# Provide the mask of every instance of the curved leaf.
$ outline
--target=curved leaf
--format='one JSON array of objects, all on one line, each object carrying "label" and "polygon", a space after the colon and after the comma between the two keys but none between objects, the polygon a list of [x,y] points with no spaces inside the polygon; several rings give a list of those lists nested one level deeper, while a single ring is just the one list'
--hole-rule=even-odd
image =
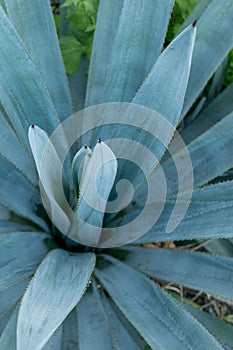
[{"label": "curved leaf", "polygon": [[[184,175],[184,179],[189,177],[191,172],[193,172],[194,178],[194,187],[201,186],[207,183],[233,166],[233,150],[232,146],[233,140],[233,135],[231,131],[233,123],[233,112],[231,114],[223,119],[192,142],[187,147],[189,153],[192,161],[192,168],[188,169]],[[162,164],[168,179],[173,179],[169,182],[168,193],[170,195],[176,193],[177,183],[176,169],[174,168],[173,161],[170,159]],[[174,156],[178,159],[182,159],[182,149]]]},{"label": "curved leaf", "polygon": [[[82,172],[82,176],[80,180],[80,198],[77,209],[78,223],[79,225],[78,230],[78,234],[80,238],[80,242],[85,242],[86,245],[98,245],[102,229],[102,225],[108,198],[114,183],[117,171],[117,161],[115,155],[111,150],[104,142],[100,141],[96,146],[88,162]],[[95,226],[93,232],[89,229],[89,225]]]},{"label": "curved leaf", "polygon": [[174,249],[154,249],[139,247],[133,247],[122,251],[125,253],[124,258],[124,262],[144,273],[152,277],[174,283],[183,285],[192,289],[199,290],[233,300],[233,291],[232,287],[233,279],[233,259],[229,258],[214,256],[207,254],[195,252],[178,251]]},{"label": "curved leaf", "polygon": [[63,333],[63,323],[54,333],[46,344],[43,348],[43,350],[72,350],[67,347],[67,345],[66,343],[66,347],[62,347]]},{"label": "curved leaf", "polygon": [[2,334],[0,338],[0,347],[1,349],[5,349],[18,350],[16,344],[16,330],[17,318],[18,314],[19,306],[17,305],[13,312],[11,317]]},{"label": "curved leaf", "polygon": [[0,204],[10,211],[11,211],[19,216],[31,221],[46,231],[48,227],[44,219],[37,214],[37,210],[40,210],[42,214],[44,210],[42,207],[42,204],[40,194],[37,188],[36,188],[26,179],[24,175],[20,172],[5,158],[0,155]]},{"label": "curved leaf", "polygon": [[108,292],[121,310],[153,349],[175,349],[179,350],[188,349],[222,349],[219,343],[188,313],[183,309],[165,292],[153,282],[142,275],[133,269],[113,258],[105,255],[104,258],[98,259],[98,265],[95,273]]},{"label": "curved leaf", "polygon": [[217,69],[229,52],[233,46],[232,28],[233,14],[233,5],[232,0],[213,0],[209,5],[197,23],[197,36],[193,54],[193,58],[189,81],[185,98],[182,114],[184,116],[190,108],[205,86],[208,81]]},{"label": "curved leaf", "polygon": [[27,278],[32,275],[39,264],[48,251],[48,248],[45,241],[50,239],[50,236],[44,233],[28,232],[15,232],[17,233],[12,233],[0,235],[0,254],[1,258],[0,275],[0,291],[1,291]]},{"label": "curved leaf", "polygon": [[233,92],[233,83],[227,87],[221,94],[219,94],[217,98],[205,108],[203,110],[195,121],[182,131],[181,135],[186,144],[190,143],[193,140],[211,127],[216,123],[226,116],[232,112],[233,108],[233,98],[232,100]]},{"label": "curved leaf", "polygon": [[[30,53],[30,55],[43,79],[56,108],[59,118],[62,120],[72,114],[70,93],[62,59],[55,26],[49,1],[45,0],[38,3],[36,0],[5,0],[6,6],[9,16]],[[27,11],[30,7],[31,11]]]},{"label": "curved leaf", "polygon": [[111,56],[107,66],[107,71],[105,81],[102,90],[102,94],[100,102],[130,102],[152,66],[158,57],[162,48],[170,15],[174,0],[149,0],[145,2],[140,2],[140,6],[137,0],[124,0],[122,9],[115,35],[113,47],[111,51]]},{"label": "curved leaf", "polygon": [[11,126],[0,112],[1,131],[0,148],[0,152],[4,158],[5,157],[20,171],[35,185],[37,185],[37,177],[32,159],[26,152],[26,151],[22,144],[22,141],[20,142],[13,130]]},{"label": "curved leaf", "polygon": [[[38,124],[51,133],[59,122],[57,114],[51,98],[40,75],[32,61],[30,56],[25,46],[10,20],[0,6],[0,26],[1,58],[0,77],[1,83],[0,87],[1,103],[11,119],[11,121],[17,131],[23,127],[25,132],[30,124]],[[23,85],[23,89],[18,87]],[[18,136],[21,137],[21,131]]]},{"label": "curved leaf", "polygon": [[41,183],[44,191],[42,194],[44,199],[43,203],[53,222],[61,232],[68,232],[70,224],[68,216],[70,208],[67,202],[64,191],[62,182],[58,175],[62,172],[63,166],[54,146],[45,131],[36,126],[32,125],[29,129],[28,134],[29,141]]},{"label": "curved leaf", "polygon": [[113,338],[117,344],[120,349],[134,350],[138,350],[142,349],[137,343],[137,341],[133,339],[124,326],[117,317],[108,299],[102,294],[102,300],[108,319],[109,324],[111,328],[113,336]]},{"label": "curved leaf", "polygon": [[93,279],[91,284],[86,293],[78,305],[76,309],[77,314],[78,318],[79,344],[78,348],[81,350],[109,350],[114,348],[113,346],[114,340],[111,335],[111,330],[109,322],[102,303],[102,299],[99,294],[97,287]]},{"label": "curved leaf", "polygon": [[134,97],[132,102],[136,104],[140,104],[155,110],[168,119],[173,126],[175,127],[180,117],[189,77],[193,51],[196,34],[196,29],[193,25],[186,29],[170,43],[170,44],[161,54],[150,71],[147,77]]},{"label": "curved leaf", "polygon": [[153,228],[136,242],[139,244],[143,242],[155,242],[170,240],[199,239],[198,238],[208,239],[209,238],[223,238],[232,237],[233,227],[231,219],[233,215],[233,182],[229,181],[209,186],[193,192],[193,196],[188,210],[185,216],[177,228],[172,233],[166,233],[166,226],[176,199],[168,201],[160,218]]},{"label": "curved leaf", "polygon": [[87,72],[89,67],[89,60],[84,56],[82,56],[80,61],[80,65],[79,70],[76,74],[68,75],[68,79],[71,92],[72,102],[73,112],[76,112],[83,109],[85,104],[85,100],[87,84],[88,74]]},{"label": "curved leaf", "polygon": [[[31,226],[29,226],[15,222],[13,222],[6,220],[0,220],[0,234],[8,233],[12,232],[29,231],[33,231],[33,227]],[[9,215],[8,220],[10,217]]]},{"label": "curved leaf", "polygon": [[188,310],[196,319],[206,327],[209,331],[219,342],[224,348],[226,350],[231,350],[233,347],[232,326],[217,318],[212,316],[206,312],[203,312],[199,310],[198,309],[184,303],[182,303],[182,306]]},{"label": "curved leaf", "polygon": [[61,347],[62,349],[71,350],[75,349],[79,349],[79,336],[77,318],[77,310],[76,312],[77,307],[75,307],[67,317],[59,328],[62,327]]},{"label": "curved leaf", "polygon": [[115,34],[118,24],[119,18],[122,8],[123,4],[123,0],[116,1],[100,0],[98,9],[96,26],[91,56],[89,72],[87,86],[85,105],[87,107],[100,103],[102,93],[102,89],[107,73],[108,63],[111,57],[111,53],[113,45]]},{"label": "curved leaf", "polygon": [[80,300],[84,292],[94,267],[95,261],[94,255],[90,253],[71,254],[63,250],[58,249],[50,252],[42,262],[31,281],[27,290],[22,300],[18,316],[17,331],[17,350],[29,350],[33,349],[38,350],[42,348],[51,336],[68,315],[73,308]]}]

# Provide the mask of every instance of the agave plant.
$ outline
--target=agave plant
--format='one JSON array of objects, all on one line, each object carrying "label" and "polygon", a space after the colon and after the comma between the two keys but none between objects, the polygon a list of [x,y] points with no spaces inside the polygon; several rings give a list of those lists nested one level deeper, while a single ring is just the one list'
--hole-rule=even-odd
[{"label": "agave plant", "polygon": [[[87,61],[83,59],[78,74],[66,78],[49,2],[45,1],[0,0],[0,29],[1,65],[0,69],[1,127],[0,152],[1,179],[0,190],[0,239],[1,243],[0,286],[0,349],[34,350],[45,349],[196,349],[231,349],[233,345],[232,326],[177,300],[162,288],[158,280],[171,282],[229,299],[233,298],[233,257],[232,241],[233,187],[231,181],[223,181],[228,175],[220,176],[233,166],[232,142],[233,108],[233,85],[222,91],[223,63],[233,45],[232,27],[233,19],[233,0],[201,0],[183,26],[183,30],[166,49],[162,51],[165,36],[174,0],[122,1],[100,0],[88,76],[86,75]],[[43,189],[57,210],[50,220],[43,205],[39,188],[40,162],[50,136],[56,128],[70,116],[83,108],[108,102],[132,102],[146,107],[165,117],[174,128],[179,126],[192,160],[194,175],[194,189],[189,208],[182,222],[170,233],[165,229],[177,195],[174,165],[167,152],[156,143],[154,149],[168,178],[168,192],[164,210],[156,224],[139,239],[127,245],[108,249],[85,246],[63,236],[56,226],[61,220],[61,207],[55,173],[56,167],[56,149],[47,170],[48,184]],[[79,198],[77,189],[82,187],[84,178],[86,188],[95,170],[97,155],[111,154],[112,162],[103,168],[98,190],[107,199],[118,176],[130,177],[125,163],[119,176],[116,167],[117,162],[111,149],[105,142],[112,132],[108,127],[93,131],[94,139],[100,133],[103,139],[96,147],[94,141],[83,148],[81,143],[72,148],[64,166],[64,187],[69,202],[75,214],[82,212],[87,220],[89,213],[86,204]],[[228,240],[213,241],[210,250],[222,254],[216,255],[177,249],[147,248],[146,243],[169,241],[218,239]],[[97,227],[127,222],[144,204],[139,202],[114,217],[107,213],[98,217]],[[93,173],[79,160],[87,155],[94,164]],[[208,98],[203,97],[203,89],[214,74]],[[145,134],[138,132],[139,141],[147,144]],[[152,118],[149,126],[152,131],[158,126]],[[124,138],[133,137],[126,127]],[[76,175],[81,165],[82,169],[81,181]],[[167,147],[172,135],[163,130],[168,138]],[[72,186],[76,183],[76,192]]]}]

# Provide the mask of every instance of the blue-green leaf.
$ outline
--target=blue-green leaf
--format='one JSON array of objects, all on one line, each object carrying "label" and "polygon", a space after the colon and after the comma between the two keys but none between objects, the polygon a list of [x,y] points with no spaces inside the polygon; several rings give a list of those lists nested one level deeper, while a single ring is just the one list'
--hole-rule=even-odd
[{"label": "blue-green leaf", "polygon": [[[92,152],[89,147],[85,146],[83,146],[76,154],[72,162],[71,169],[71,170],[73,181],[75,191],[78,195],[78,189],[79,185],[78,180],[82,178],[84,168],[86,168],[86,162],[89,160],[92,153]],[[88,155],[89,153],[89,157]],[[85,166],[84,164],[85,162]]]},{"label": "blue-green leaf", "polygon": [[22,280],[27,278],[32,275],[39,264],[48,251],[48,248],[45,242],[51,237],[44,233],[28,232],[17,232],[13,233],[4,234],[0,235],[0,254],[1,258],[0,277],[0,289],[1,291],[12,286]]},{"label": "blue-green leaf", "polygon": [[[192,163],[192,168],[188,169],[184,177],[189,177],[191,172],[193,172],[194,178],[194,187],[201,186],[207,183],[233,166],[233,152],[232,148],[233,138],[232,130],[233,120],[233,112],[230,115],[226,117],[209,129],[203,134],[197,138],[187,146],[188,151],[191,157]],[[174,168],[172,159],[169,160],[164,162],[163,167],[169,179],[173,180],[169,182],[168,194],[175,194],[177,183],[176,169]],[[182,150],[176,154],[177,159],[183,159]]]},{"label": "blue-green leaf", "polygon": [[212,316],[206,312],[203,312],[192,306],[182,302],[182,306],[188,310],[199,322],[203,324],[204,327],[208,329],[208,330],[219,342],[226,350],[232,350],[233,346],[232,327],[232,326],[217,318]]},{"label": "blue-green leaf", "polygon": [[5,0],[0,0],[0,4],[4,9],[5,7]]},{"label": "blue-green leaf", "polygon": [[22,217],[31,221],[36,224],[44,230],[48,229],[47,225],[43,218],[37,215],[36,210],[40,209],[42,213],[43,211],[42,204],[40,195],[38,189],[33,186],[25,177],[21,172],[20,172],[5,158],[0,155],[0,204],[7,208],[9,210]]},{"label": "blue-green leaf", "polygon": [[113,340],[111,334],[111,330],[109,322],[102,303],[102,299],[101,299],[94,280],[92,280],[92,285],[88,289],[86,293],[78,305],[76,309],[78,320],[79,342],[79,349],[82,350],[106,350],[113,349]]},{"label": "blue-green leaf", "polygon": [[68,350],[79,349],[79,336],[77,319],[77,315],[76,306],[67,317],[59,328],[62,327],[62,331],[61,348],[64,349]]},{"label": "blue-green leaf", "polygon": [[165,292],[153,282],[142,275],[133,269],[113,258],[105,255],[104,258],[100,258],[96,270],[96,275],[121,310],[153,349],[181,350],[186,349],[222,349],[219,343],[188,313],[183,309]]},{"label": "blue-green leaf", "polygon": [[[9,16],[30,53],[31,57],[43,79],[54,104],[59,117],[62,120],[72,114],[71,101],[67,79],[65,73],[57,37],[56,30],[49,0],[40,1],[39,3],[35,0],[6,0],[5,2]],[[30,7],[31,11],[27,11]]]},{"label": "blue-green leaf", "polygon": [[97,22],[95,31],[93,44],[90,65],[87,87],[85,106],[88,107],[92,105],[99,104],[101,99],[102,93],[102,89],[104,85],[108,67],[108,63],[110,59],[116,31],[118,26],[119,18],[122,8],[123,4],[123,0],[115,1],[100,0],[97,17]]},{"label": "blue-green leaf", "polygon": [[203,110],[195,121],[182,131],[181,135],[185,143],[189,143],[193,140],[211,127],[217,122],[221,120],[224,117],[231,113],[233,109],[233,83],[227,87],[221,94],[219,94],[217,98],[205,108]]},{"label": "blue-green leaf", "polygon": [[90,253],[71,254],[63,250],[58,249],[50,252],[40,265],[31,281],[27,290],[22,300],[18,316],[17,331],[17,350],[29,350],[33,349],[38,350],[42,348],[51,336],[68,315],[81,298],[84,292],[94,267],[95,261],[94,255]]},{"label": "blue-green leaf", "polygon": [[[77,209],[77,214],[79,222],[78,232],[81,242],[86,242],[87,245],[97,245],[100,239],[102,228],[103,219],[108,198],[114,183],[117,171],[117,161],[115,155],[111,150],[104,142],[100,141],[95,147],[89,161],[82,171],[82,176],[80,180],[80,198]],[[96,227],[93,232],[89,231],[89,227],[87,227],[86,223]]]},{"label": "blue-green leaf", "polygon": [[46,344],[43,348],[43,350],[72,350],[68,348],[67,344],[66,343],[66,347],[62,347],[63,333],[63,323],[54,333]]},{"label": "blue-green leaf", "polygon": [[175,127],[180,117],[181,112],[189,76],[196,33],[196,27],[190,26],[170,43],[170,44],[163,52],[155,63],[139,90],[135,96],[132,102],[136,104],[140,104],[155,110],[168,119],[169,122]]},{"label": "blue-green leaf", "polygon": [[25,148],[23,147],[22,142],[17,137],[11,126],[0,112],[1,129],[0,152],[4,158],[5,157],[20,171],[34,184],[37,184],[37,177],[35,171],[34,165],[30,156],[26,152]]},{"label": "blue-green leaf", "polygon": [[232,26],[233,16],[233,4],[232,0],[213,0],[202,15],[197,24],[197,36],[193,56],[193,61],[183,109],[182,114],[184,116],[190,108],[205,86],[208,81],[217,69],[233,46]]},{"label": "blue-green leaf", "polygon": [[2,321],[2,318],[8,311],[12,309],[17,302],[22,296],[26,288],[29,281],[29,279],[25,279],[9,288],[6,289],[0,293],[0,318]]},{"label": "blue-green leaf", "polygon": [[182,285],[194,289],[199,290],[226,298],[233,299],[233,291],[232,287],[233,279],[233,259],[224,257],[213,256],[209,254],[194,252],[179,251],[172,249],[153,249],[138,247],[133,247],[122,251],[125,253],[124,262],[144,273],[152,277]]},{"label": "blue-green leaf", "polygon": [[[45,131],[34,125],[29,128],[28,134],[30,146],[33,154],[40,180],[43,187],[44,193],[44,206],[46,206],[46,210],[50,213],[50,216],[53,222],[61,232],[67,232],[70,226],[70,222],[68,217],[68,213],[70,208],[66,199],[63,187],[63,183],[59,177],[59,173],[62,172],[63,166],[54,146]],[[43,168],[41,165],[43,161]]]},{"label": "blue-green leaf", "polygon": [[159,220],[151,230],[137,241],[136,243],[161,241],[206,238],[223,238],[232,237],[233,227],[231,219],[233,215],[233,182],[229,181],[206,187],[202,189],[194,191],[189,208],[185,216],[177,228],[172,233],[166,233],[166,227],[170,214],[175,202],[175,199],[171,200],[167,200],[164,210]]},{"label": "blue-green leaf", "polygon": [[18,314],[19,306],[17,305],[11,317],[2,334],[0,338],[0,348],[3,349],[18,350],[16,344],[16,330],[17,318]]},{"label": "blue-green leaf", "polygon": [[215,73],[213,77],[213,78],[210,90],[208,94],[208,98],[206,103],[208,104],[217,97],[220,92],[222,89],[224,82],[224,77],[226,73],[227,69],[228,59],[228,57],[224,59],[224,60],[218,68]]},{"label": "blue-green leaf", "polygon": [[85,99],[87,83],[88,74],[87,72],[89,65],[89,61],[84,54],[81,58],[79,70],[76,74],[68,75],[68,79],[71,92],[73,109],[73,113],[83,109],[85,104]]},{"label": "blue-green leaf", "polygon": [[174,0],[149,0],[145,2],[138,3],[138,0],[125,0],[123,4],[118,26],[116,31],[110,61],[106,64],[107,71],[104,84],[102,90],[101,102],[130,102],[144,79],[147,75],[151,67],[158,57],[162,48],[170,15]]},{"label": "blue-green leaf", "polygon": [[228,239],[223,239],[219,240],[213,240],[209,242],[206,242],[205,247],[208,251],[213,253],[216,254],[231,257],[233,258],[233,243]]},{"label": "blue-green leaf", "polygon": [[116,315],[109,301],[109,298],[105,297],[103,293],[102,294],[102,300],[108,319],[109,324],[111,328],[113,338],[117,344],[120,349],[134,350],[138,350],[142,349],[137,343],[137,341],[133,339],[124,326],[120,321]]},{"label": "blue-green leaf", "polygon": [[108,300],[110,305],[118,319],[124,328],[134,341],[140,349],[145,349],[147,345],[143,338],[140,334],[132,325],[126,318],[114,302],[109,298]]},{"label": "blue-green leaf", "polygon": [[49,132],[52,132],[59,122],[57,114],[51,97],[39,72],[33,62],[25,46],[12,23],[2,8],[0,6],[0,29],[1,55],[0,77],[1,83],[0,89],[1,103],[11,119],[11,121],[21,138],[22,134],[22,125],[26,132],[29,125],[34,123],[39,125]]},{"label": "blue-green leaf", "polygon": [[[28,226],[20,223],[14,222],[9,221],[10,217],[10,215],[9,214],[8,219],[0,220],[0,234],[5,233],[15,232],[24,231],[32,231],[33,229],[33,227],[32,226]],[[1,209],[1,205],[0,207]],[[35,227],[34,228],[35,230]]]}]

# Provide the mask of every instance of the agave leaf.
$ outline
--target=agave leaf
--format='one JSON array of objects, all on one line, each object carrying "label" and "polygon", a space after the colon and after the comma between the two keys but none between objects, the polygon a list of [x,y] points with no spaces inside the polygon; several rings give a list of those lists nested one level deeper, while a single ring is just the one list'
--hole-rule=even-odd
[{"label": "agave leaf", "polygon": [[[50,214],[51,218],[53,222],[61,232],[68,232],[69,227],[70,223],[68,216],[69,207],[67,202],[62,184],[59,178],[59,172],[64,168],[57,153],[55,148],[49,138],[47,134],[43,130],[38,127],[33,125],[33,126],[29,128],[28,136],[30,145],[34,158],[39,175],[40,180],[43,187],[45,197],[44,198],[44,204],[47,210]],[[44,162],[42,168],[41,166],[42,162]]]},{"label": "agave leaf", "polygon": [[18,350],[16,344],[16,328],[19,305],[17,305],[14,310],[11,317],[2,334],[0,338],[0,347],[1,349],[5,349]]},{"label": "agave leaf", "polygon": [[58,327],[58,328],[54,333],[46,344],[43,348],[43,350],[63,350],[63,349],[67,350],[71,350],[71,348],[68,348],[66,343],[66,347],[62,347],[63,333],[63,323],[62,325]]},{"label": "agave leaf", "polygon": [[[72,114],[71,101],[67,79],[65,73],[53,18],[49,1],[47,0],[40,2],[28,0],[5,0],[7,11],[9,16],[30,53],[32,59],[41,75],[42,78],[55,105],[59,118],[62,120]],[[29,6],[36,6],[36,11],[28,11]]]},{"label": "agave leaf", "polygon": [[[187,146],[188,151],[191,157],[192,163],[192,169],[187,169],[187,173],[184,175],[184,179],[189,176],[191,171],[193,171],[194,177],[194,187],[201,186],[220,175],[233,166],[233,152],[232,147],[233,139],[233,135],[231,131],[233,119],[233,112],[230,115],[226,117],[209,129],[203,134],[197,138]],[[168,178],[173,180],[169,182],[168,194],[170,195],[176,193],[177,183],[177,177],[174,172],[175,170],[172,159],[164,162],[163,167],[164,170]],[[181,160],[182,154],[182,150],[174,156]]]},{"label": "agave leaf", "polygon": [[61,0],[60,3],[60,26],[59,30],[60,32],[60,36],[64,36],[67,35],[67,31],[68,29],[69,23],[66,16],[67,14],[67,7],[63,7],[62,5],[64,4],[65,0]]},{"label": "agave leaf", "polygon": [[0,220],[6,221],[6,223],[8,219],[9,220],[11,214],[9,209],[5,207],[2,205],[0,205]]},{"label": "agave leaf", "polygon": [[182,306],[190,312],[199,322],[203,324],[204,327],[208,329],[208,330],[219,342],[226,350],[231,350],[233,347],[232,326],[219,319],[215,317],[214,317],[206,312],[203,312],[185,303],[182,303]]},{"label": "agave leaf", "polygon": [[92,285],[88,289],[86,293],[78,305],[76,309],[77,314],[78,318],[79,344],[79,350],[90,350],[94,349],[99,350],[105,350],[114,349],[113,345],[114,337],[112,339],[111,332],[111,324],[110,324],[102,304],[102,299],[99,294],[94,280],[92,280]]},{"label": "agave leaf", "polygon": [[[79,185],[78,180],[81,179],[82,175],[84,175],[84,168],[86,168],[87,163],[90,159],[92,152],[90,148],[86,146],[83,146],[76,154],[72,162],[71,170],[72,174],[72,177],[75,191],[78,195],[78,191]],[[85,166],[84,164],[85,162]]]},{"label": "agave leaf", "polygon": [[153,349],[182,349],[186,348],[197,349],[222,349],[219,343],[187,312],[183,309],[165,292],[161,288],[138,272],[119,261],[109,256],[104,255],[104,259],[99,257],[96,271],[96,275],[121,310]]},{"label": "agave leaf", "polygon": [[148,346],[140,334],[132,325],[126,318],[116,305],[112,300],[113,299],[109,298],[108,301],[117,318],[120,322],[123,327],[131,337],[137,345],[136,346],[140,349],[146,349],[146,346]]},{"label": "agave leaf", "polygon": [[[10,20],[2,8],[0,6],[0,30],[1,52],[2,52],[1,59],[0,79],[1,81],[0,91],[1,97],[1,103],[11,119],[12,124],[16,127],[20,139],[22,135],[20,128],[20,122],[26,132],[29,125],[34,123],[39,125],[49,132],[53,131],[58,124],[59,120],[54,105],[40,74],[34,64],[25,46]],[[23,89],[18,87],[23,85]]]},{"label": "agave leaf", "polygon": [[0,4],[4,9],[5,7],[5,0],[0,0]]},{"label": "agave leaf", "polygon": [[232,227],[233,229],[231,218],[233,214],[233,183],[229,181],[206,187],[202,189],[194,191],[189,208],[185,216],[177,228],[172,233],[166,233],[166,227],[170,214],[176,200],[168,200],[160,218],[152,229],[137,241],[138,244],[148,242],[172,240],[177,240],[205,238],[223,238],[232,237]]},{"label": "agave leaf", "polygon": [[210,90],[208,94],[207,104],[208,104],[216,98],[222,89],[224,81],[225,74],[227,70],[228,58],[227,56],[218,68],[215,73],[213,77],[213,79]]},{"label": "agave leaf", "polygon": [[179,30],[179,32],[182,32],[185,28],[191,24],[196,20],[200,18],[208,7],[212,1],[213,0],[199,0],[194,8],[190,14],[187,18],[182,25]]},{"label": "agave leaf", "polygon": [[233,292],[232,288],[233,278],[233,259],[224,257],[213,256],[208,254],[193,252],[179,251],[171,249],[153,249],[140,247],[126,248],[124,262],[144,273],[152,277],[166,281],[172,282],[183,285],[192,289],[199,290],[233,300]]},{"label": "agave leaf", "polygon": [[29,281],[29,279],[25,279],[9,288],[6,289],[0,293],[0,318],[2,321],[2,318],[8,311],[12,309],[21,297],[26,288]]},{"label": "agave leaf", "polygon": [[232,100],[233,92],[233,82],[220,94],[219,94],[217,98],[205,108],[203,110],[198,117],[193,123],[183,130],[181,134],[184,141],[188,144],[193,140],[211,127],[216,123],[226,116],[232,112],[233,108],[233,98]]},{"label": "agave leaf", "polygon": [[136,104],[140,104],[155,110],[168,119],[169,122],[175,127],[180,117],[181,112],[189,76],[193,50],[196,33],[196,30],[194,26],[190,26],[170,43],[170,44],[163,52],[155,63],[139,90],[136,94],[132,102]]},{"label": "agave leaf", "polygon": [[193,58],[189,81],[185,98],[182,114],[183,117],[190,108],[205,86],[208,81],[217,69],[229,52],[233,46],[232,28],[233,14],[233,5],[232,0],[213,0],[201,17],[197,24],[197,36],[193,54]]},{"label": "agave leaf", "polygon": [[95,31],[93,44],[90,64],[86,95],[85,106],[88,107],[92,105],[99,104],[102,96],[102,91],[107,73],[108,63],[111,57],[111,53],[114,41],[116,31],[118,26],[119,18],[123,5],[123,1],[112,1],[100,0],[98,10],[96,27]]},{"label": "agave leaf", "polygon": [[59,328],[62,327],[62,328],[61,349],[72,350],[77,348],[78,350],[79,342],[78,324],[77,321],[77,315],[76,306],[67,317]]},{"label": "agave leaf", "polygon": [[233,258],[233,245],[231,241],[226,239],[221,239],[223,240],[213,240],[209,242],[206,242],[205,247],[208,251],[213,253],[216,254],[231,257]]},{"label": "agave leaf", "polygon": [[37,184],[37,177],[35,171],[34,165],[31,158],[26,154],[25,149],[22,144],[17,137],[13,130],[11,126],[0,113],[1,131],[0,147],[2,156],[7,158],[11,163],[25,175],[34,185]]},{"label": "agave leaf", "polygon": [[27,278],[32,275],[42,259],[46,254],[48,252],[48,248],[46,244],[46,240],[48,241],[51,237],[45,233],[29,232],[18,232],[5,234],[0,235],[1,266],[0,269],[0,291],[10,287],[22,280]]},{"label": "agave leaf", "polygon": [[0,234],[8,233],[12,232],[27,231],[32,231],[33,229],[33,227],[32,227],[15,222],[10,222],[7,220],[0,220]]},{"label": "agave leaf", "polygon": [[102,300],[108,319],[109,324],[111,328],[113,336],[113,338],[117,344],[119,349],[135,350],[139,350],[143,347],[139,347],[137,343],[131,336],[117,317],[113,309],[110,304],[108,299],[102,294]]},{"label": "agave leaf", "polygon": [[79,70],[76,74],[68,75],[68,79],[71,92],[72,99],[73,105],[73,112],[76,112],[83,109],[85,104],[85,99],[87,83],[88,73],[87,73],[89,65],[89,60],[84,56],[81,57],[81,58]]},{"label": "agave leaf", "polygon": [[138,89],[141,83],[158,57],[162,48],[170,15],[174,0],[161,1],[157,0],[150,0],[140,3],[140,8],[137,0],[125,0],[122,9],[112,48],[110,61],[106,65],[107,71],[102,89],[102,93],[101,102],[130,102]]},{"label": "agave leaf", "polygon": [[[86,240],[87,244],[93,245],[98,244],[101,235],[103,219],[107,201],[115,180],[117,169],[117,161],[115,156],[109,147],[105,143],[101,141],[96,146],[85,169],[83,169],[82,176],[80,182],[80,198],[77,210],[77,214],[79,221],[79,236],[82,240]],[[90,231],[90,237],[88,237],[88,227],[86,230],[86,223],[95,226],[94,235]],[[93,203],[93,197],[95,198]]]},{"label": "agave leaf", "polygon": [[41,349],[79,301],[83,294],[88,282],[94,267],[95,261],[94,255],[90,253],[81,254],[70,254],[61,249],[57,249],[50,252],[42,262],[31,281],[27,290],[22,300],[18,316],[17,331],[17,350],[29,350],[33,349],[37,350]]},{"label": "agave leaf", "polygon": [[[49,230],[43,218],[37,215],[36,210],[42,205],[41,200],[39,192],[13,165],[5,158],[0,155],[0,180],[0,204],[7,208],[9,210],[22,217],[31,221],[36,224],[44,230]],[[43,213],[43,209],[41,208],[41,209]]]}]

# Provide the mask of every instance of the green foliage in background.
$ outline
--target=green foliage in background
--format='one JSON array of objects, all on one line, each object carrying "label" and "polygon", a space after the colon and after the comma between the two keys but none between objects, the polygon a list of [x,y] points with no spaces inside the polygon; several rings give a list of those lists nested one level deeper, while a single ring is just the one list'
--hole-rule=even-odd
[{"label": "green foliage in background", "polygon": [[66,17],[69,23],[67,35],[60,38],[60,44],[63,58],[66,70],[67,73],[71,74],[77,72],[80,66],[80,62],[82,54],[85,54],[89,59],[91,52],[93,39],[96,23],[96,19],[98,7],[98,0],[66,0],[62,6],[62,7],[67,9],[66,13]]},{"label": "green foliage in background", "polygon": [[185,19],[186,19],[197,3],[197,0],[176,0],[174,4],[173,10],[169,24],[166,38],[167,42],[170,42],[178,32]]}]

